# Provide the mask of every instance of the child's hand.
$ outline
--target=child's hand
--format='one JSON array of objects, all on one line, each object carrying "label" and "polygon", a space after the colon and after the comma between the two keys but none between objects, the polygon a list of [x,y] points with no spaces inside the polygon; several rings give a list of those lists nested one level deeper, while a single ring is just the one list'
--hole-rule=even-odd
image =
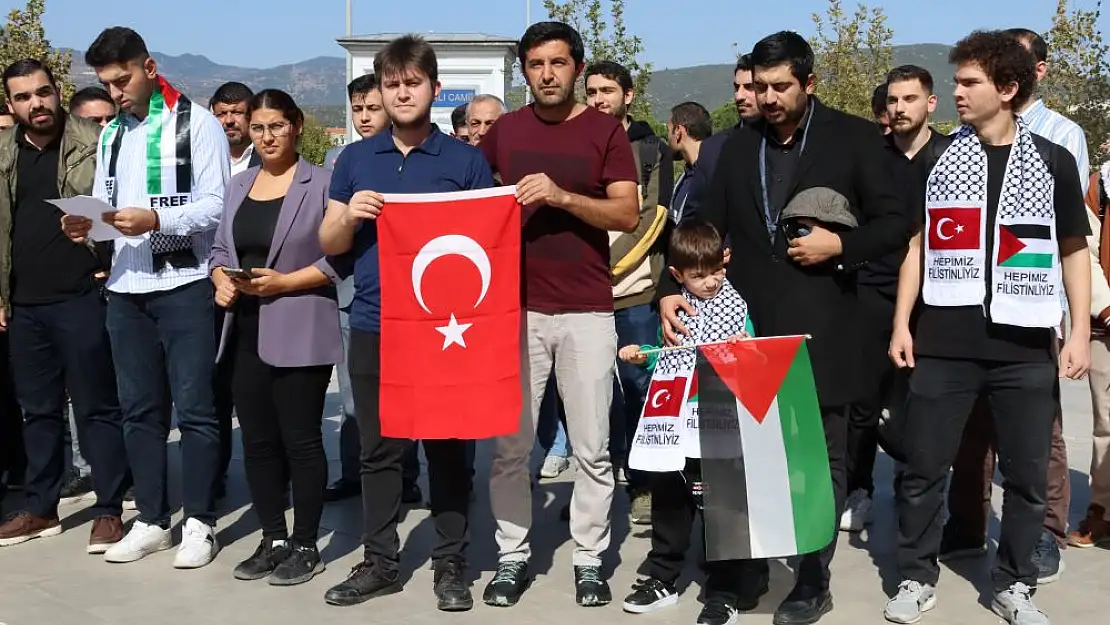
[{"label": "child's hand", "polygon": [[751,335],[745,331],[741,331],[741,332],[732,336],[728,337],[728,341],[731,345],[737,343],[742,340],[746,339],[751,338]]},{"label": "child's hand", "polygon": [[642,353],[639,345],[628,345],[619,350],[618,355],[620,359],[631,364],[640,365],[647,361],[647,355]]}]

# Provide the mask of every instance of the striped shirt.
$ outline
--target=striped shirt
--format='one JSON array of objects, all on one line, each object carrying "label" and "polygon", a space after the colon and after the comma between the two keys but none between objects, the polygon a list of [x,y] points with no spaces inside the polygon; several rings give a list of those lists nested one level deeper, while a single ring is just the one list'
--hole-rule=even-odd
[{"label": "striped shirt", "polygon": [[[193,251],[200,263],[195,267],[177,268],[169,266],[155,273],[148,233],[137,237],[116,238],[113,262],[107,285],[111,292],[135,294],[165,291],[208,278],[208,260],[223,207],[223,196],[229,177],[229,148],[222,126],[207,109],[193,105],[190,117],[192,172],[192,189],[189,203],[176,207],[158,209],[160,232],[169,235],[192,235]],[[155,127],[150,116],[140,121],[130,114],[120,113],[120,121],[125,129],[118,159],[116,172],[117,208],[147,206],[147,153],[148,133]],[[94,186],[94,196],[108,203],[113,203],[107,192],[108,160],[100,157],[97,164]]]},{"label": "striped shirt", "polygon": [[1090,174],[1090,165],[1086,138],[1084,132],[1080,126],[1071,120],[1047,107],[1042,100],[1038,99],[1028,106],[1020,115],[1027,124],[1030,131],[1047,139],[1067,149],[1074,157],[1079,170],[1079,175],[1084,196],[1088,190]]}]

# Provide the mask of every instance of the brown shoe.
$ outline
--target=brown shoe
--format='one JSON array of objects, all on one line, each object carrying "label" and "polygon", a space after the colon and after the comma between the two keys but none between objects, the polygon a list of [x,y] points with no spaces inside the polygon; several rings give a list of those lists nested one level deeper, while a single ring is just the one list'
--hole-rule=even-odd
[{"label": "brown shoe", "polygon": [[1097,545],[1110,543],[1110,521],[1106,520],[1105,508],[1098,505],[1092,505],[1089,509],[1086,517],[1080,524],[1077,530],[1072,532],[1068,536],[1068,544],[1080,548],[1089,548]]},{"label": "brown shoe", "polygon": [[123,520],[118,516],[107,515],[98,517],[94,520],[86,553],[93,554],[104,554],[110,546],[122,540],[124,533]]},{"label": "brown shoe", "polygon": [[16,545],[36,538],[57,536],[63,531],[58,518],[46,518],[34,516],[26,512],[18,512],[0,527],[0,547]]}]

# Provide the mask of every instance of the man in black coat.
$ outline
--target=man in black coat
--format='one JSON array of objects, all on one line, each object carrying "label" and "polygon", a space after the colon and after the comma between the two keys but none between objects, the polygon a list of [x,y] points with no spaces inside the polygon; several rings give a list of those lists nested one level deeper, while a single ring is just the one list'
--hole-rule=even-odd
[{"label": "man in black coat", "polygon": [[[806,40],[794,32],[781,32],[762,39],[752,50],[756,94],[764,120],[736,131],[723,149],[702,216],[733,242],[727,276],[746,301],[758,336],[810,334],[809,348],[825,430],[838,519],[846,497],[846,407],[862,397],[859,325],[853,320],[857,312],[856,272],[868,263],[905,246],[912,227],[890,171],[881,136],[874,123],[825,107],[814,96],[814,55]],[[823,550],[802,556],[795,587],[775,612],[775,625],[814,623],[832,608],[828,570],[835,548],[835,540]],[[821,186],[844,197],[859,226],[834,232],[813,221],[780,224],[779,214],[800,191]],[[673,343],[676,331],[684,332],[675,312],[681,308],[694,312],[668,280],[660,304],[665,339]],[[746,587],[740,589],[740,605],[754,608],[750,599],[767,591],[767,561],[750,561]]]}]

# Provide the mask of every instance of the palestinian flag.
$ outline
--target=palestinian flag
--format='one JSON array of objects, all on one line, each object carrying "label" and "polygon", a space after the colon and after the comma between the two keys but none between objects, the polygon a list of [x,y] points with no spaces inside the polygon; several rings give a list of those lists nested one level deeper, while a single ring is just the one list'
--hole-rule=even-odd
[{"label": "palestinian flag", "polygon": [[[710,436],[717,453],[702,458],[704,484],[707,558],[711,560],[785,557],[817,551],[829,544],[836,532],[835,506],[825,436],[805,336],[755,338],[732,344],[705,345],[699,348],[697,370],[702,443],[704,449]],[[720,455],[721,446],[731,447],[731,458]],[[734,425],[708,427],[710,423]]]},{"label": "palestinian flag", "polygon": [[999,224],[997,265],[1004,268],[1021,268],[1052,269],[1057,245],[1052,236],[1050,226],[1034,224],[1017,224],[1003,225]]}]

